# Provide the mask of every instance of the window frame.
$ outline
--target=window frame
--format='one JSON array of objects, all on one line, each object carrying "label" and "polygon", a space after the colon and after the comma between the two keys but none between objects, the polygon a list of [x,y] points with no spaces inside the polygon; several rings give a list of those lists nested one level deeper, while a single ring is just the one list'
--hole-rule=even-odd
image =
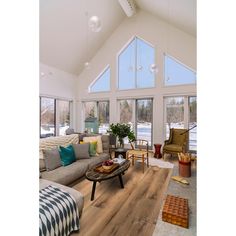
[{"label": "window frame", "polygon": [[70,116],[69,127],[72,127],[73,119],[73,100],[64,98],[55,97],[44,95],[40,95],[39,98],[39,117],[39,132],[40,138],[44,138],[46,137],[41,137],[41,102],[42,98],[53,99],[54,101],[54,132],[53,137],[57,136],[61,136],[59,130],[59,113],[58,102],[56,101],[64,101],[69,102],[69,112]]},{"label": "window frame", "polygon": [[[88,87],[88,92],[91,93],[103,93],[110,92],[111,90],[111,71],[110,64],[109,64],[106,66],[105,67],[99,75],[92,81]],[[96,83],[99,79],[108,69],[110,69],[110,73],[109,82],[110,80],[109,86],[109,90],[99,91],[91,91],[92,86]]]},{"label": "window frame", "polygon": [[[130,44],[133,40],[138,39],[144,42],[148,45],[154,49],[154,63],[157,64],[156,61],[157,60],[156,53],[156,47],[151,43],[141,37],[137,35],[135,35],[131,37],[118,52],[116,55],[116,91],[125,91],[136,90],[151,89],[156,88],[157,82],[157,73],[154,73],[154,85],[151,87],[147,87],[141,88],[143,87],[137,87],[137,70],[135,70],[135,86],[134,88],[130,88],[120,89],[119,86],[119,56],[123,51],[127,49]],[[137,40],[135,43],[135,69],[137,66]]]},{"label": "window frame", "polygon": [[[182,62],[178,59],[173,56],[171,56],[171,55],[167,53],[163,53],[163,84],[162,82],[163,86],[163,87],[167,88],[172,87],[189,86],[196,86],[197,82],[197,75],[196,70],[193,69]],[[167,85],[165,83],[165,65],[166,67],[165,58],[166,56],[170,58],[179,64],[186,68],[194,73],[196,77],[195,82],[196,83],[187,83],[183,84]]]}]

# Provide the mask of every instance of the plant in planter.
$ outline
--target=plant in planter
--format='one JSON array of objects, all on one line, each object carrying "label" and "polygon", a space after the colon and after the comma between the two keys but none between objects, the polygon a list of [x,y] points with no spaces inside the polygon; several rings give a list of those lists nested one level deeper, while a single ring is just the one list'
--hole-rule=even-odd
[{"label": "plant in planter", "polygon": [[133,131],[131,130],[131,126],[128,124],[123,124],[119,123],[113,124],[113,122],[110,126],[109,131],[111,133],[117,137],[120,147],[124,148],[124,138],[127,137],[128,137],[130,143],[131,142],[135,141],[135,135]]}]

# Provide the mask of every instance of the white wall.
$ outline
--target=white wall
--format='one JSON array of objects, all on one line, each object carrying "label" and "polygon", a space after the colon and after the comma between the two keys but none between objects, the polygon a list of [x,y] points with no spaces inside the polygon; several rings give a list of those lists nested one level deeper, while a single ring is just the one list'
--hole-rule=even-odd
[{"label": "white wall", "polygon": [[[194,85],[168,87],[164,87],[163,82],[163,68],[164,52],[174,57],[194,70],[196,69],[196,38],[170,25],[154,16],[140,10],[133,18],[126,18],[107,40],[91,61],[91,70],[84,70],[79,76],[76,93],[77,95],[77,129],[83,132],[83,122],[81,114],[82,108],[82,101],[94,99],[110,99],[110,123],[118,122],[117,107],[117,99],[119,98],[154,97],[153,116],[154,123],[153,126],[153,139],[154,143],[160,142],[163,143],[164,136],[163,121],[164,117],[163,110],[163,96],[172,94],[173,95],[183,94],[194,95],[196,94],[196,86]],[[155,88],[147,89],[141,89],[121,91],[117,90],[117,55],[127,42],[135,35],[151,43],[156,48],[156,61],[159,71],[157,75]],[[109,63],[111,70],[111,92],[88,94],[88,86]]]},{"label": "white wall", "polygon": [[78,77],[69,73],[63,71],[47,65],[40,63],[40,73],[39,78],[40,76],[39,89],[40,89],[39,94],[41,96],[51,97],[55,98],[59,98],[67,100],[72,100],[73,102],[72,117],[72,126],[75,127],[76,121],[76,84]]}]

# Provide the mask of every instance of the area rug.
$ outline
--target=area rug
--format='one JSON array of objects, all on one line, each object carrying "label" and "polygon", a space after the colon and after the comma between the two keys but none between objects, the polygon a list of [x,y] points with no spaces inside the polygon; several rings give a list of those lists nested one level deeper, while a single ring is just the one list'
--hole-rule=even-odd
[{"label": "area rug", "polygon": [[[155,159],[157,158],[150,157],[149,160],[149,165],[152,166],[158,166],[160,168],[168,168],[173,169],[174,165],[175,164],[169,163],[171,162],[164,161],[160,159]],[[141,160],[138,160],[138,162],[141,162]]]}]

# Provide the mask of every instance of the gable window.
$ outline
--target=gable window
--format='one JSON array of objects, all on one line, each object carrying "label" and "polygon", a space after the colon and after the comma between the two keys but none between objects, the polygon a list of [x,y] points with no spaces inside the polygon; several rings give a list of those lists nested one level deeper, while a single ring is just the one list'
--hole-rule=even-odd
[{"label": "gable window", "polygon": [[118,55],[118,88],[121,90],[129,89],[146,88],[150,88],[155,86],[155,74],[152,69],[152,66],[155,65],[155,49],[149,44],[139,38],[135,37],[122,52]]},{"label": "gable window", "polygon": [[196,72],[195,72],[183,64],[174,59],[174,58],[167,55],[165,55],[165,69],[164,67],[165,74],[164,79],[165,77],[165,86],[181,85],[192,84],[196,84]]},{"label": "gable window", "polygon": [[103,92],[110,91],[110,67],[107,67],[98,77],[90,86],[89,88],[89,92]]},{"label": "gable window", "polygon": [[59,135],[65,135],[65,131],[70,127],[70,121],[71,106],[72,102],[71,101],[52,98],[44,97],[40,97],[40,138],[42,138]]}]

